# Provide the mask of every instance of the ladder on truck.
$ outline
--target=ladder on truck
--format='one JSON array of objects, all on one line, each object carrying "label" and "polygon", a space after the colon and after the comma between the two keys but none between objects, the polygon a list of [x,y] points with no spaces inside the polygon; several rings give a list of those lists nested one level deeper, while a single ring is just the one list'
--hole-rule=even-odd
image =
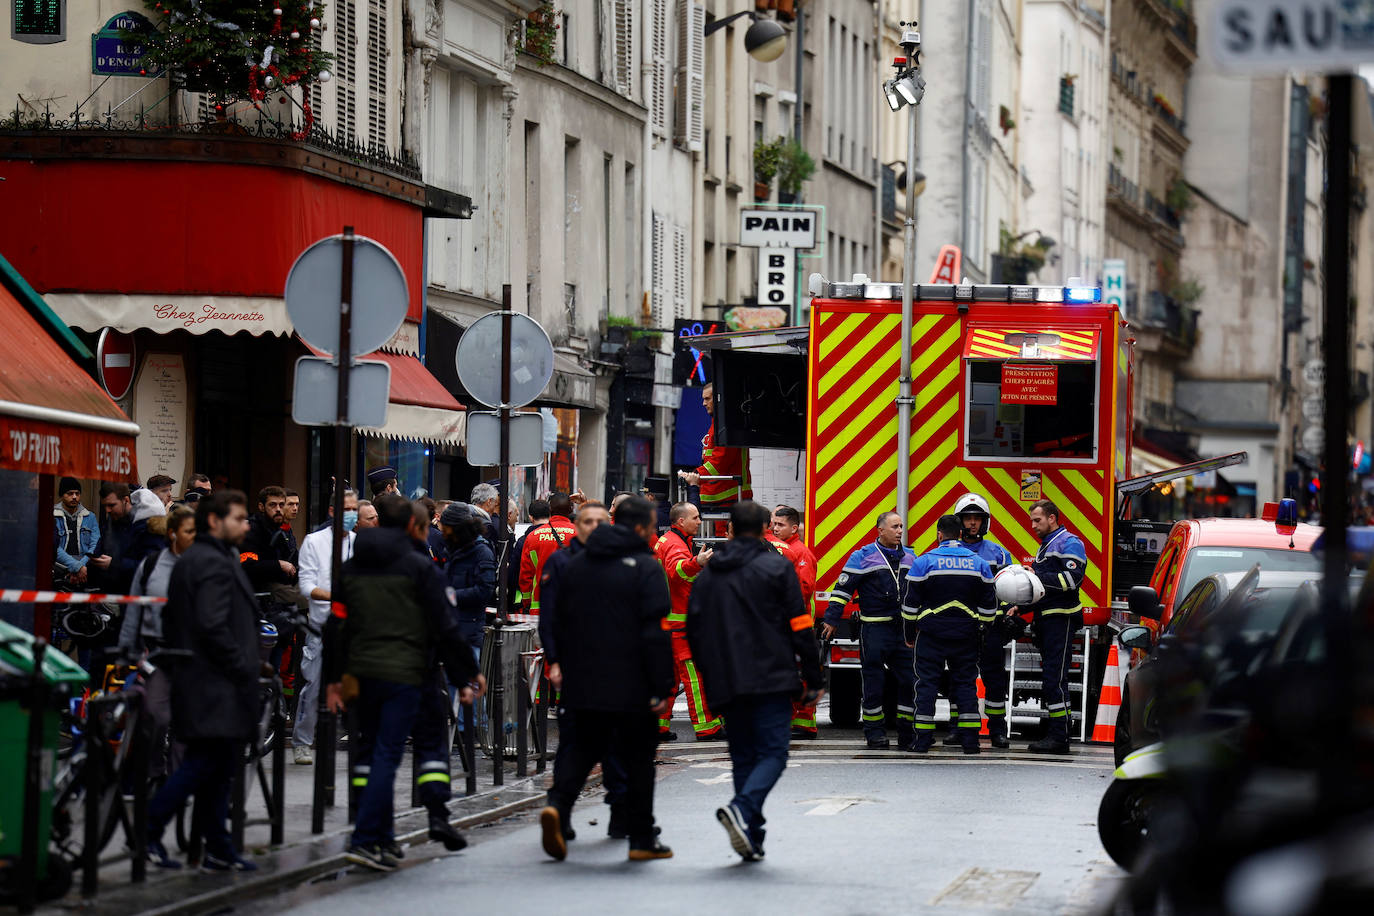
[{"label": "ladder on truck", "polygon": [[[1047,718],[1043,696],[1041,657],[1037,648],[1026,637],[1010,643],[1005,650],[1006,665],[1010,675],[1010,696],[1008,702],[1009,725],[1037,723]],[[1070,704],[1070,737],[1081,742],[1086,740],[1086,714],[1090,680],[1089,628],[1082,627],[1073,635],[1068,680]]]}]

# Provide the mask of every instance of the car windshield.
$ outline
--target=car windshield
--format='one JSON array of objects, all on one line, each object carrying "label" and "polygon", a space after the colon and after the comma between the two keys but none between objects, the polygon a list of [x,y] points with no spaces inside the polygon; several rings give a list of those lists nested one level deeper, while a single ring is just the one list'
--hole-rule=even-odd
[{"label": "car windshield", "polygon": [[1309,551],[1292,549],[1218,546],[1198,546],[1189,552],[1177,594],[1186,596],[1195,585],[1207,576],[1215,573],[1242,572],[1258,563],[1263,571],[1309,571],[1320,575],[1321,567],[1318,557]]}]

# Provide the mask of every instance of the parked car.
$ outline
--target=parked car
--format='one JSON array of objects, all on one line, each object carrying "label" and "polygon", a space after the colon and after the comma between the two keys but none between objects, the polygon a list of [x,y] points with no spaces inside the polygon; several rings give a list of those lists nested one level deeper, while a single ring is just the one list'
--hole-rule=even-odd
[{"label": "parked car", "polygon": [[[1139,626],[1125,627],[1118,636],[1123,646],[1150,653],[1125,676],[1115,734],[1114,755],[1118,767],[1130,753],[1161,740],[1161,719],[1187,712],[1172,707],[1182,698],[1205,704],[1211,684],[1199,684],[1191,689],[1168,680],[1179,671],[1193,678],[1198,669],[1190,656],[1221,653],[1223,647],[1207,632],[1219,620],[1229,618],[1230,623],[1224,647],[1229,652],[1228,667],[1236,666],[1246,652],[1260,653],[1283,621],[1300,587],[1320,576],[1318,571],[1271,570],[1257,562],[1247,571],[1212,573],[1202,578],[1186,594],[1156,640],[1150,628]],[[1169,656],[1182,653],[1187,657],[1182,665]],[[1132,592],[1133,604],[1139,600],[1140,588]],[[1206,562],[1213,558],[1204,555],[1198,559]]]},{"label": "parked car", "polygon": [[1138,586],[1131,591],[1131,610],[1136,613],[1145,588],[1153,590],[1161,624],[1167,626],[1179,601],[1204,579],[1212,574],[1246,570],[1258,563],[1265,571],[1290,570],[1320,574],[1320,560],[1310,551],[1321,532],[1321,527],[1296,523],[1296,507],[1290,499],[1278,504],[1266,504],[1263,519],[1206,518],[1181,520],[1175,523],[1157,561],[1148,586]]}]

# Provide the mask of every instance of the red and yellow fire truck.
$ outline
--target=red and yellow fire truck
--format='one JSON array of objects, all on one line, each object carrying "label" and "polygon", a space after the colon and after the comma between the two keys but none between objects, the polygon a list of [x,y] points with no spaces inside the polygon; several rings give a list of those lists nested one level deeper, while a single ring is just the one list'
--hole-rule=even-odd
[{"label": "red and yellow fire truck", "polygon": [[[1089,569],[1082,588],[1086,625],[1105,624],[1111,612],[1116,483],[1129,475],[1131,438],[1132,341],[1116,306],[1102,303],[1100,290],[1086,287],[923,285],[914,288],[911,342],[913,393],[907,542],[919,553],[934,546],[935,519],[952,511],[956,497],[969,490],[987,499],[992,515],[990,536],[1019,560],[1030,561],[1039,545],[1027,522],[1030,503],[1046,497],[1060,507],[1061,521],[1085,542]],[[810,312],[806,516],[821,589],[833,585],[851,551],[872,540],[877,513],[895,508],[901,285],[858,279],[854,282],[822,282]],[[858,718],[858,645],[842,638],[830,644],[832,721],[842,725]]]}]

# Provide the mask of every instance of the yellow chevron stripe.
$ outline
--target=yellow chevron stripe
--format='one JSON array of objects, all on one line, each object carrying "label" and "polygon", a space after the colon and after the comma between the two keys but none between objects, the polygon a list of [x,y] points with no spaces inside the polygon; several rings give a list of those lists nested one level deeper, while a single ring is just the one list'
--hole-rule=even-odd
[{"label": "yellow chevron stripe", "polygon": [[[852,399],[840,398],[821,415],[818,428],[823,432],[840,420],[841,416],[856,406],[860,406],[866,415],[873,409],[892,403],[898,392],[898,359],[893,353],[890,360],[886,358],[876,358],[866,371],[856,380],[851,389],[855,394]],[[827,380],[832,375],[827,372]]]},{"label": "yellow chevron stripe", "polygon": [[924,459],[916,468],[911,479],[921,481],[930,477],[937,467],[947,459],[954,451],[957,445],[957,431],[951,431],[943,441],[936,445],[931,446]]},{"label": "yellow chevron stripe", "polygon": [[[875,328],[859,339],[859,345],[853,346],[825,371],[821,379],[820,390],[823,394],[862,361],[884,362],[889,358],[895,360],[898,350],[895,340],[882,347],[888,328]],[[856,387],[850,390],[861,390]]]},{"label": "yellow chevron stripe", "polygon": [[[915,336],[915,346],[919,348],[913,361],[912,378],[919,378],[937,359],[948,358],[948,351],[958,346],[959,328],[957,322],[953,322],[933,340],[927,342],[925,330]],[[922,320],[922,324],[932,328],[939,319],[934,316],[926,316],[930,321]]]},{"label": "yellow chevron stripe", "polygon": [[[879,335],[884,325],[890,325],[894,323],[892,319],[876,319],[871,315],[856,313],[847,316],[840,321],[837,326],[819,335],[819,361],[830,359],[845,340],[856,330],[867,324],[872,323],[877,326],[862,338],[866,342],[873,342],[880,339]],[[841,359],[861,358],[866,349],[860,347],[851,347],[850,352]],[[896,325],[901,322],[897,318]]]},{"label": "yellow chevron stripe", "polygon": [[875,435],[870,438],[840,467],[832,469],[829,461],[825,462],[825,475],[817,491],[818,502],[829,500],[837,491],[843,487],[853,493],[851,477],[878,452],[894,453],[896,448],[895,423],[891,425],[890,435]]},{"label": "yellow chevron stripe", "polygon": [[[917,411],[927,406],[946,394],[946,390],[957,378],[961,368],[958,360],[954,359],[947,366],[940,370],[930,385],[923,389],[915,392],[916,407]],[[955,394],[937,416],[926,422],[913,438],[913,446],[924,440],[925,436],[935,431],[932,427],[943,424],[958,412],[959,396]]]},{"label": "yellow chevron stripe", "polygon": [[1088,479],[1087,472],[1074,470],[1064,472],[1065,479],[1071,484],[1090,506],[1099,511],[1103,511],[1103,495],[1099,488],[1093,485],[1092,481]]},{"label": "yellow chevron stripe", "polygon": [[[1047,477],[1042,486],[1047,497],[1056,503],[1062,514],[1067,527],[1084,541],[1086,545],[1101,547],[1102,543],[1100,533],[1095,525],[1072,505],[1055,482]],[[1096,563],[1087,563],[1086,580],[1099,590],[1102,585],[1102,572]]]}]

